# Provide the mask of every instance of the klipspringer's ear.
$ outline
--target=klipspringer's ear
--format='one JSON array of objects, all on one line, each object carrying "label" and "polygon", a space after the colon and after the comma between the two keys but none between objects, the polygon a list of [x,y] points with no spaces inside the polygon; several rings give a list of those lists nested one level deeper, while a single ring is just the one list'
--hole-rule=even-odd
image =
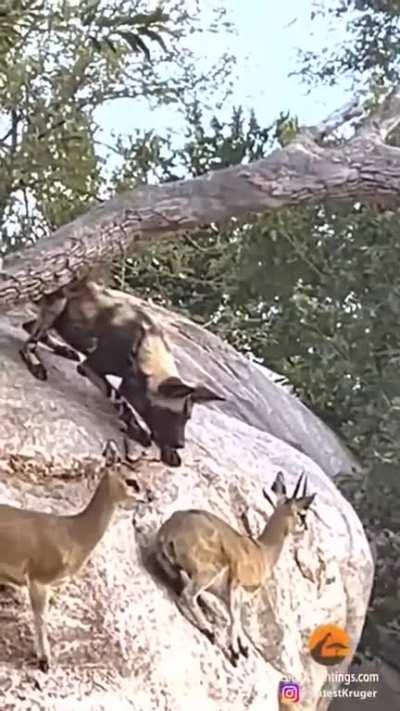
[{"label": "klipspringer's ear", "polygon": [[311,505],[316,495],[314,492],[314,494],[300,498],[295,500],[297,505],[298,509],[307,510]]},{"label": "klipspringer's ear", "polygon": [[120,458],[117,445],[115,441],[109,438],[106,442],[102,451],[102,456],[104,457],[105,461],[107,467],[111,467],[116,465],[120,460]]},{"label": "klipspringer's ear", "polygon": [[225,397],[222,396],[205,386],[201,385],[197,385],[194,389],[192,393],[191,398],[194,403],[201,403],[213,401],[225,401]]},{"label": "klipspringer's ear", "polygon": [[168,398],[183,398],[193,394],[195,391],[195,387],[183,382],[180,378],[176,377],[169,377],[162,382],[158,387],[158,394]]},{"label": "klipspringer's ear", "polygon": [[284,479],[283,472],[279,471],[271,487],[271,489],[279,498],[283,498],[287,495],[287,491],[286,486]]}]

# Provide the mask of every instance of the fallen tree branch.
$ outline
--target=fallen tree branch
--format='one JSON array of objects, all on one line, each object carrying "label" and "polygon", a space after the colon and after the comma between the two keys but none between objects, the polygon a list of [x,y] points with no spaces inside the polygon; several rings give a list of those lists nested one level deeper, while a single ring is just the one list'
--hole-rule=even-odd
[{"label": "fallen tree branch", "polygon": [[355,200],[388,202],[393,206],[400,205],[400,149],[385,144],[384,139],[400,124],[400,90],[396,89],[390,93],[374,113],[362,123],[352,138],[336,147],[324,146],[324,138],[343,122],[360,115],[364,111],[354,103],[313,129],[304,129],[288,146],[273,151],[268,157],[250,164],[227,168],[193,179],[141,188],[113,198],[59,229],[48,238],[6,259],[0,278],[0,311],[6,311],[14,306],[40,297],[89,274],[92,269],[155,239],[186,233],[192,233],[205,224],[225,224],[233,218],[246,219],[276,209],[330,200],[341,201]]}]

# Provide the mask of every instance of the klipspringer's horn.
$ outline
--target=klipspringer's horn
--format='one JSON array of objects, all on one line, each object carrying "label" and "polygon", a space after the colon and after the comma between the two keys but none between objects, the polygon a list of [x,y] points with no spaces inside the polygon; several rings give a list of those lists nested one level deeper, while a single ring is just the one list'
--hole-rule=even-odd
[{"label": "klipspringer's horn", "polygon": [[264,497],[265,497],[272,507],[274,510],[276,507],[276,505],[275,504],[268,493],[266,489],[263,488],[263,493]]},{"label": "klipspringer's horn", "polygon": [[297,498],[303,478],[305,477],[305,473],[303,472],[300,476],[296,484],[292,497],[293,499]]}]

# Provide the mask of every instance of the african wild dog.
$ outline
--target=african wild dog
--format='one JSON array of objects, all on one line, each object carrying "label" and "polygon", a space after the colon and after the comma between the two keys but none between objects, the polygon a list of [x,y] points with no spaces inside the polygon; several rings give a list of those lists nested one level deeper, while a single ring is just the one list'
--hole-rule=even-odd
[{"label": "african wild dog", "polygon": [[[101,286],[93,282],[84,282],[74,287],[68,287],[42,299],[39,303],[38,318],[23,325],[30,335],[19,353],[33,375],[40,380],[47,380],[46,370],[37,353],[38,342],[46,343],[56,354],[74,360],[80,360],[78,352],[87,357],[78,366],[78,371],[87,377],[113,402],[119,413],[129,436],[147,446],[153,439],[160,448],[162,461],[171,466],[178,466],[181,462],[177,450],[185,445],[185,426],[191,415],[193,404],[225,399],[204,385],[190,385],[181,379],[172,353],[161,329],[137,304],[134,298],[127,294]],[[106,375],[115,375],[122,379],[118,391],[106,379]],[[142,427],[128,403],[134,408],[149,428],[150,434]],[[48,333],[52,327],[68,345],[63,345]]]}]

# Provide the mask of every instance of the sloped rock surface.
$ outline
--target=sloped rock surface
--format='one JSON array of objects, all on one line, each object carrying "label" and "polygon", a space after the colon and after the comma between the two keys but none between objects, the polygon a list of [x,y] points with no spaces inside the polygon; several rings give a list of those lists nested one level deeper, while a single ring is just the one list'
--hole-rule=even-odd
[{"label": "sloped rock surface", "polygon": [[[328,477],[356,463],[327,428],[260,367],[251,364],[213,336],[185,320],[155,308],[170,334],[184,373],[192,380],[204,378],[229,398],[218,407],[197,407],[187,429],[188,441],[181,469],[169,469],[160,462],[143,462],[137,478],[153,491],[154,502],[119,513],[81,575],[57,592],[50,610],[49,627],[55,664],[49,676],[36,671],[32,657],[31,613],[22,596],[0,593],[0,707],[6,709],[86,710],[118,709],[184,711],[189,707],[210,711],[278,711],[277,689],[280,678],[296,678],[303,686],[303,703],[295,708],[321,711],[328,706],[318,698],[328,670],[312,661],[307,650],[307,638],[315,626],[332,622],[345,626],[356,646],[361,631],[374,572],[370,552],[359,519]],[[252,655],[233,670],[224,654],[226,643],[224,612],[218,612],[217,643],[213,646],[179,614],[170,591],[143,565],[143,557],[159,525],[176,509],[195,507],[214,511],[240,530],[240,513],[247,509],[254,534],[258,534],[269,512],[261,488],[271,485],[279,468],[283,471],[290,490],[302,470],[308,474],[310,490],[318,493],[307,533],[286,545],[271,582],[244,608],[244,627],[252,642]],[[20,362],[17,351],[23,336],[16,316],[0,320],[0,501],[62,513],[77,511],[88,499],[95,483],[88,473],[95,466],[105,439],[118,436],[114,414],[93,387],[75,373],[75,366],[48,353],[45,357],[49,376],[47,383],[36,382]],[[286,443],[295,442],[303,451]]]}]

